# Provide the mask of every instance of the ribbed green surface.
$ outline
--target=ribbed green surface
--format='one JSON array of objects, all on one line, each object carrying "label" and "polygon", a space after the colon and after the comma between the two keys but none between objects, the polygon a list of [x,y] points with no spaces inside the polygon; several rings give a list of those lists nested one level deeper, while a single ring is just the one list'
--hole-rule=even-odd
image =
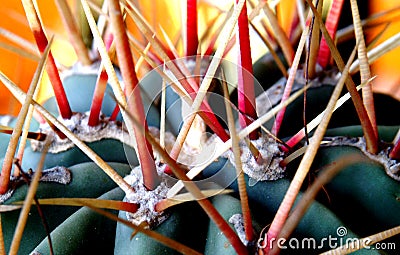
[{"label": "ribbed green surface", "polygon": [[[79,198],[85,197],[90,198],[96,198],[109,191],[117,186],[100,168],[93,163],[83,163],[69,167],[72,173],[72,182],[66,185],[54,183],[40,183],[37,192],[37,198],[56,198],[60,197]],[[45,238],[46,234],[39,216],[36,207],[32,206],[22,240],[19,254],[27,254]],[[58,226],[68,217],[80,207],[52,206],[42,206],[45,217],[51,230],[55,229]],[[8,250],[12,239],[19,215],[20,210],[6,213],[2,213],[1,218],[6,250]],[[5,203],[9,204],[15,201],[23,201],[26,195],[27,186],[25,185],[17,189],[11,198]],[[126,164],[116,163],[110,163],[110,166],[114,168],[121,176],[127,175],[131,170],[130,166]]]},{"label": "ribbed green surface", "polygon": [[[208,218],[196,202],[190,202],[176,206],[169,211],[171,214],[167,220],[153,230],[157,232],[186,245],[191,248],[200,252],[203,252],[206,239],[206,233],[208,225]],[[132,229],[122,224],[118,223],[116,233],[115,247],[114,254],[119,255],[159,255],[180,254],[180,253],[172,249],[141,233],[137,233],[132,240],[130,239],[133,231]],[[126,212],[120,212],[119,217],[126,219]]]}]

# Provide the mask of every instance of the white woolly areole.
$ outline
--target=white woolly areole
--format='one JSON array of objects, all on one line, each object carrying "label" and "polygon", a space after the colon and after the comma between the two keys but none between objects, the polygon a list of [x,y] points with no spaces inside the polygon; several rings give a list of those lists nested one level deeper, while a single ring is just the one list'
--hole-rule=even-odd
[{"label": "white woolly areole", "polygon": [[246,238],[243,215],[241,214],[233,214],[229,219],[229,223],[232,224],[237,233],[239,238],[244,245],[247,246],[249,242]]},{"label": "white woolly areole", "polygon": [[126,196],[124,200],[133,203],[140,205],[138,209],[135,213],[126,212],[127,219],[136,225],[139,225],[145,222],[150,228],[154,228],[160,224],[169,217],[164,211],[158,213],[155,209],[156,204],[167,197],[167,193],[169,189],[169,186],[164,174],[163,175],[163,171],[165,167],[161,167],[157,166],[158,173],[161,178],[161,182],[156,189],[152,190],[147,190],[143,183],[143,179],[140,165],[131,170],[131,174],[123,178],[132,186],[135,191],[130,194]]},{"label": "white woolly areole", "polygon": [[[262,157],[262,161],[258,160],[258,163],[252,153],[244,141],[240,141],[239,145],[241,150],[241,156],[242,168],[245,173],[251,178],[257,181],[276,180],[284,177],[285,169],[280,166],[280,163],[283,159],[284,154],[279,148],[277,142],[273,139],[269,137],[265,136],[261,136],[259,139],[251,141],[258,150]],[[233,152],[230,150],[223,155],[228,158],[233,165],[235,165]]]},{"label": "white woolly areole", "polygon": [[[64,119],[58,116],[58,120],[61,122],[73,133],[81,140],[85,142],[93,142],[105,139],[114,139],[126,144],[134,148],[136,147],[136,142],[133,136],[130,136],[128,132],[120,121],[111,121],[103,115],[100,116],[99,124],[92,127],[88,125],[89,116],[89,112],[84,113],[74,113],[70,119]],[[46,134],[53,134],[53,140],[48,151],[51,153],[56,153],[68,150],[74,146],[73,142],[68,139],[62,139],[58,136],[54,134],[54,132],[46,122],[45,124],[40,124],[39,131]],[[31,140],[31,146],[34,151],[42,151],[44,145],[44,141]],[[167,150],[172,147],[171,140],[174,141],[173,135],[169,132],[165,132],[165,137],[166,135]],[[159,138],[159,130],[154,127],[149,127],[149,132],[155,137]]]},{"label": "white woolly areole", "polygon": [[[115,121],[110,121],[102,115],[97,126],[92,127],[88,125],[89,113],[74,113],[70,119],[64,119],[58,116],[58,120],[61,122],[82,141],[87,142],[93,142],[105,139],[115,139],[134,147],[135,145],[135,140],[129,136],[127,131],[122,126],[121,122]],[[73,142],[68,139],[61,139],[58,135],[53,135],[53,140],[48,151],[51,153],[56,153],[68,150],[74,146]],[[42,151],[45,142],[43,142],[32,140],[31,144],[33,151]],[[54,132],[48,124],[41,124],[38,131],[48,134],[54,134]]]},{"label": "white woolly areole", "polygon": [[339,136],[337,137],[327,137],[323,139],[326,143],[322,144],[323,147],[336,146],[350,146],[358,148],[361,152],[370,159],[381,164],[385,169],[386,174],[395,180],[400,182],[400,162],[394,160],[389,157],[391,147],[387,147],[379,151],[376,155],[368,152],[365,140],[363,137],[349,137]]}]

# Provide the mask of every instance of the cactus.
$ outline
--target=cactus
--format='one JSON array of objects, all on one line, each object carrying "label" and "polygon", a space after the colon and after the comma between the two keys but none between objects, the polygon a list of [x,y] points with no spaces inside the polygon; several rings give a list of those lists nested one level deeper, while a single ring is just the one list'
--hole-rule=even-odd
[{"label": "cactus", "polygon": [[[63,0],[55,1],[53,20],[60,21],[69,38],[69,48],[77,60],[71,67],[60,67],[68,55],[57,51],[59,28],[48,27],[44,20],[45,7],[31,0],[21,0],[22,6],[6,5],[26,16],[24,23],[35,40],[31,42],[24,41],[13,28],[0,28],[0,34],[11,42],[0,45],[7,50],[38,62],[28,86],[0,71],[0,80],[9,97],[20,102],[20,110],[0,117],[0,156],[2,168],[0,178],[0,254],[268,254],[311,254],[325,252],[376,254],[386,245],[385,254],[397,254],[400,229],[400,124],[396,115],[400,102],[390,95],[373,92],[370,65],[382,55],[389,54],[384,48],[398,46],[397,35],[377,46],[365,37],[357,1],[301,1],[293,5],[283,0],[277,5],[264,1],[235,0],[225,6],[214,3],[189,0],[179,5],[178,1],[78,1],[74,3]],[[339,20],[352,25],[351,47],[344,46],[342,34],[337,33]],[[159,25],[150,23],[161,13],[166,15]],[[372,16],[364,22],[372,24],[380,22]],[[56,31],[55,38],[45,35],[51,30]],[[49,97],[42,94],[52,89],[54,93]],[[45,71],[48,75],[48,83],[42,76]],[[183,19],[182,25],[170,24]],[[339,15],[348,12],[350,19]]]}]

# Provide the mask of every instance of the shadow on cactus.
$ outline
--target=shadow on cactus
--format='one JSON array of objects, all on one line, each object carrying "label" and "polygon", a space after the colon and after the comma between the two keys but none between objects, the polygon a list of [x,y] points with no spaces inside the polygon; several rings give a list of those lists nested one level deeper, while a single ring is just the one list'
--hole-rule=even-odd
[{"label": "shadow on cactus", "polygon": [[[387,53],[386,46],[397,47],[396,36],[378,45],[366,41],[357,2],[352,0],[348,11],[342,7],[344,1],[325,2],[297,1],[295,6],[286,6],[293,16],[288,19],[290,28],[287,32],[276,14],[276,8],[283,8],[284,3],[275,6],[264,1],[255,2],[240,0],[224,7],[187,0],[183,20],[184,36],[176,38],[157,25],[152,27],[140,11],[146,6],[139,2],[110,0],[101,5],[81,0],[79,14],[65,1],[56,1],[58,10],[79,60],[73,67],[60,71],[51,51],[52,39],[48,40],[34,1],[26,0],[22,4],[40,54],[40,61],[28,91],[24,92],[1,72],[0,80],[22,105],[19,115],[0,117],[1,197],[0,251],[12,254],[256,254],[312,254],[328,252],[367,254],[395,254],[400,244],[397,236],[400,232],[400,122],[393,116],[400,108],[400,103],[388,95],[373,93],[370,63]],[[340,16],[346,10],[351,16],[353,50],[345,54],[339,51],[334,41]],[[42,103],[37,101],[37,90],[45,69],[49,76],[55,96]],[[203,11],[219,13],[203,30]],[[253,55],[268,52],[256,62]],[[253,48],[255,37],[264,44]],[[84,42],[94,40],[91,47]]]}]

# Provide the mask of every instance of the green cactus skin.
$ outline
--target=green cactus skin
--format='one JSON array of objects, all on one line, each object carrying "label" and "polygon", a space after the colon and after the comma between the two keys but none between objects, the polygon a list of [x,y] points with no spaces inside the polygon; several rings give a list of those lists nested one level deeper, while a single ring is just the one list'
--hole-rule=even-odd
[{"label": "green cactus skin", "polygon": [[[206,239],[206,233],[209,219],[200,207],[196,202],[189,202],[174,207],[168,212],[172,214],[160,225],[154,229],[157,232],[184,244],[193,249],[200,252],[203,252]],[[180,254],[180,253],[172,249],[141,233],[138,233],[130,240],[133,230],[125,225],[118,223],[116,231],[115,249],[114,252],[115,255],[151,255],[155,254],[159,255],[168,254]],[[126,219],[126,213],[121,211],[118,216],[121,218]]]},{"label": "green cactus skin", "polygon": [[[341,171],[331,182],[326,185],[326,189],[329,196],[329,202],[325,201],[326,206],[328,207],[353,230],[366,236],[400,225],[400,183],[388,176],[382,166],[366,158],[365,162],[350,166]],[[342,146],[338,147],[322,148],[319,153],[317,159],[314,164],[318,166],[320,165],[331,164],[339,160],[341,156],[351,153],[362,153],[356,148]],[[398,238],[391,238],[383,242],[395,242],[398,247],[400,244]]]},{"label": "green cactus skin", "polygon": [[[111,139],[104,139],[96,142],[87,143],[88,146],[106,162],[114,162],[125,163],[138,164],[138,160],[134,149],[127,145],[123,144],[119,141]],[[44,169],[53,167],[58,165],[67,167],[81,163],[86,162],[92,162],[78,147],[74,147],[65,151],[57,153],[48,153],[45,160]],[[25,170],[31,168],[35,169],[40,159],[41,152],[33,151],[32,150],[29,144],[25,150],[25,154],[23,159],[22,166]]]},{"label": "green cactus skin", "polygon": [[[221,254],[228,255],[230,254],[234,255],[236,253],[232,246],[227,239],[214,223],[210,222],[208,227],[207,240],[204,255]],[[219,195],[211,198],[212,203],[224,219],[228,222],[230,217],[235,214],[241,214],[242,212],[240,200],[231,196],[227,195]]]},{"label": "green cactus skin", "polygon": [[[350,224],[354,224],[354,228],[367,233],[375,233],[396,226],[400,225],[400,202],[397,200],[400,195],[400,183],[387,175],[383,166],[366,157],[364,162],[350,166],[341,171],[326,187],[330,198],[328,205],[342,218]],[[320,149],[313,164],[313,169],[317,169],[322,166],[327,164],[331,164],[339,160],[341,156],[351,153],[362,153],[358,148],[347,146],[334,146],[332,147],[325,147]],[[328,130],[327,134],[332,135],[343,135],[355,137],[363,133],[359,125],[354,127],[340,128]],[[399,127],[392,127],[378,127],[380,138],[384,141],[392,141]],[[370,219],[374,219],[373,223]]]},{"label": "green cactus skin", "polygon": [[[256,183],[254,186],[249,186],[247,175],[246,178],[247,189],[251,210],[256,221],[263,225],[269,224],[278,209],[281,202],[290,184],[290,180],[284,178],[276,181],[265,181]],[[293,235],[301,240],[303,238],[314,238],[318,242],[324,238],[331,236],[336,237],[336,232],[338,228],[343,226],[347,228],[348,232],[345,238],[358,238],[358,235],[351,231],[339,217],[333,212],[319,202],[315,201],[310,207],[300,222]],[[233,184],[224,183],[225,180],[230,180],[234,177],[229,174],[235,174],[234,167],[227,161],[226,169],[231,165],[232,171],[224,171],[225,175],[218,179],[221,186],[234,189],[237,193],[238,188],[236,180]],[[300,254],[298,252],[310,254],[319,253],[329,249],[328,244],[324,243],[324,247],[317,251],[305,250],[301,251],[297,250],[288,250],[282,251],[282,254]],[[208,168],[204,173],[207,178],[216,173],[219,169]],[[361,250],[356,254],[377,254],[374,250]],[[299,198],[301,197],[301,192]]]},{"label": "green cactus skin", "polygon": [[[320,84],[321,79],[325,78],[326,74],[322,72],[318,78],[318,87],[312,87],[307,90],[306,121],[309,122],[325,109],[334,88],[334,86],[326,84]],[[285,79],[279,80],[282,76],[275,62],[270,54],[266,54],[253,65],[254,76],[265,90],[271,89],[275,85],[279,85],[282,87],[287,83]],[[396,126],[400,125],[399,118],[393,118],[393,112],[387,109],[400,109],[400,102],[389,95],[378,93],[374,93],[374,100],[377,125],[384,126]],[[287,107],[279,134],[280,137],[287,137],[296,134],[303,126],[304,97],[302,95]],[[333,114],[328,128],[346,127],[360,124],[352,101],[348,100]],[[273,126],[273,120],[266,123],[265,126],[269,129]],[[347,89],[344,89],[342,94],[346,93]],[[294,87],[299,84],[295,81]],[[296,91],[294,89],[292,93]]]},{"label": "green cactus skin", "polygon": [[[97,74],[73,74],[64,78],[63,83],[65,91],[73,112],[79,112],[84,113],[90,109],[95,87],[96,86]],[[159,126],[160,115],[156,108],[151,105],[153,103],[147,94],[142,93],[142,97],[147,121],[150,126],[160,127]],[[106,116],[110,116],[116,105],[114,98],[110,95],[113,95],[110,85],[107,85],[102,106],[102,113]],[[57,104],[53,96],[44,103],[44,107],[56,116],[58,115],[58,111]],[[121,113],[117,119],[117,120],[121,120]]]},{"label": "green cactus skin", "polygon": [[[271,86],[282,77],[282,74],[277,65],[271,54],[266,54],[263,56],[253,64],[253,73],[257,81],[258,81],[262,84],[263,84],[264,89],[268,89]],[[288,66],[285,60],[282,52],[278,52],[278,55],[281,61],[282,61],[286,68],[288,68]]]},{"label": "green cactus skin", "polygon": [[[52,231],[51,236],[54,254],[112,254],[114,247],[115,229],[117,223],[87,208],[81,208],[65,220]],[[99,197],[99,199],[112,200],[122,200],[125,194],[120,188],[116,188]],[[34,250],[43,255],[51,254],[49,253],[49,245],[46,237]],[[119,211],[111,211],[116,215]]]},{"label": "green cactus skin", "polygon": [[[330,129],[327,130],[325,136],[328,137],[340,136],[357,137],[361,137],[363,136],[363,132],[361,126],[357,125],[353,125],[355,126],[350,126],[334,128]],[[392,142],[396,134],[399,129],[399,126],[378,126],[378,130],[379,138],[384,142]]]},{"label": "green cactus skin", "polygon": [[[66,185],[51,183],[41,183],[37,192],[38,198],[77,197],[82,197],[95,198],[116,187],[116,185],[104,172],[93,163],[83,163],[92,161],[86,155],[77,148],[74,147],[66,151],[54,154],[48,152],[44,165],[45,169],[57,166],[65,166],[72,170],[73,180],[70,184]],[[88,143],[88,146],[107,162],[115,162],[109,164],[122,176],[128,175],[131,169],[128,163],[133,164],[138,164],[136,154],[132,148],[124,145],[119,141],[111,139],[104,139],[99,141]],[[78,112],[84,112],[89,110],[97,77],[95,74],[75,74],[67,77],[63,81],[67,95],[70,100],[70,104],[73,111]],[[20,254],[28,254],[46,235],[39,216],[35,207],[33,207],[26,227],[20,249]],[[48,222],[51,231],[59,225],[68,217],[78,209],[77,207],[47,206],[43,206],[44,215],[48,215]],[[2,214],[2,220],[6,249],[8,249],[11,241],[19,214],[19,211]],[[35,169],[41,156],[41,152],[33,152],[28,141],[24,154],[22,165],[23,170]],[[115,106],[115,102],[110,95],[111,89],[107,88],[102,108],[102,112],[107,115],[111,114]],[[148,111],[148,116],[150,120],[149,125],[158,127],[159,115],[157,111],[151,104],[149,100],[144,100]],[[23,200],[27,189],[26,185],[17,189],[13,195],[6,203],[10,203]],[[57,105],[54,98],[51,98],[44,103],[47,110],[57,115]],[[2,139],[2,144],[0,157],[3,157],[8,144],[9,135],[0,134]],[[38,124],[36,121],[32,121],[32,125],[37,130]],[[131,155],[128,160],[126,155]]]},{"label": "green cactus skin", "polygon": [[[55,198],[62,197],[79,198],[83,197],[94,198],[98,197],[116,187],[116,185],[96,164],[87,162],[69,167],[72,173],[72,182],[66,185],[55,183],[40,183],[37,192],[37,198]],[[46,236],[46,234],[35,206],[33,206],[29,216],[20,247],[20,254],[29,254]],[[78,209],[78,207],[56,206],[42,206],[46,219],[51,230],[55,229],[59,225],[68,217]],[[4,213],[3,212],[1,217],[6,250],[8,250],[13,236],[18,219],[20,210]],[[5,204],[10,204],[15,201],[23,201],[26,195],[27,189],[27,185],[23,185],[15,191],[12,197]],[[128,175],[131,170],[130,166],[126,164],[116,163],[108,163],[122,176]]]},{"label": "green cactus skin", "polygon": [[[293,135],[303,128],[303,96],[302,95],[287,107],[280,131],[279,132],[280,137],[288,137]],[[324,111],[334,87],[330,85],[313,88],[308,88],[307,93],[306,120],[310,121],[323,111]],[[397,126],[400,124],[399,119],[390,117],[387,109],[400,109],[400,102],[387,95],[375,93],[374,98],[376,105],[376,113],[378,126]],[[328,129],[360,125],[359,121],[352,102],[349,100],[333,113]],[[273,124],[273,120],[266,123],[265,126],[269,129]]]},{"label": "green cactus skin", "polygon": [[[129,163],[136,166],[139,163],[135,152],[133,148],[114,139],[103,139],[98,141],[87,143],[88,146],[106,162],[110,162]],[[57,166],[63,166],[67,167],[78,164],[91,161],[78,147],[73,147],[65,151],[57,153],[47,153],[43,168],[45,169]],[[24,156],[22,162],[22,169],[26,171],[30,169],[34,170],[38,164],[41,156],[41,152],[32,150],[29,139],[24,152]],[[0,163],[1,165],[11,136],[7,134],[0,134]],[[111,147],[113,151],[109,151]]]}]

